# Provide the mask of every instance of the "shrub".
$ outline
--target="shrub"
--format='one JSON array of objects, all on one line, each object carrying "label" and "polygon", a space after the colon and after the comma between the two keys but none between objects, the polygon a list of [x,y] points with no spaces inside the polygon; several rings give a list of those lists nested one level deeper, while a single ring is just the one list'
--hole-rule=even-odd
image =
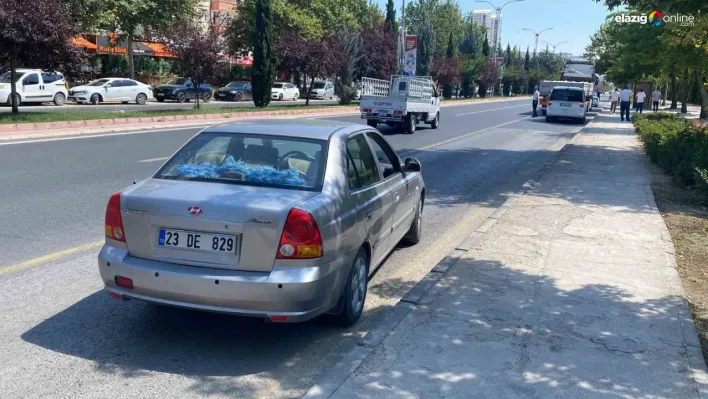
[{"label": "shrub", "polygon": [[663,169],[679,178],[684,184],[708,187],[708,127],[693,124],[689,121],[672,114],[658,113],[660,114],[637,115],[633,118],[635,128],[644,145],[646,152],[652,161],[656,163]]}]

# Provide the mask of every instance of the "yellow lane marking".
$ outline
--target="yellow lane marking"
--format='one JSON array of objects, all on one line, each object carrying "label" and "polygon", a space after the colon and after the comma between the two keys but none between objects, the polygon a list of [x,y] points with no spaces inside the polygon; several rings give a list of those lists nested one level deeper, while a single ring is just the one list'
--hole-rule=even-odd
[{"label": "yellow lane marking", "polygon": [[90,250],[102,246],[104,243],[104,239],[96,242],[60,251],[39,257],[20,263],[4,267],[0,265],[0,275],[22,270],[47,262],[60,259],[69,255]]}]

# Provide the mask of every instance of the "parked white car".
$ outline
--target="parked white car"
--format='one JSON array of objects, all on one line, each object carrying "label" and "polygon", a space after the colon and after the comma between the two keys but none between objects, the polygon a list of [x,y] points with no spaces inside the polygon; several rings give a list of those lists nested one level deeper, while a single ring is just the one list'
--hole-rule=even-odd
[{"label": "parked white car", "polygon": [[90,103],[95,105],[104,102],[120,102],[124,103],[134,102],[140,105],[144,105],[149,99],[153,97],[153,93],[150,87],[144,83],[129,79],[119,78],[106,78],[93,81],[85,85],[73,87],[69,92],[69,98],[79,104],[86,103]]},{"label": "parked white car", "polygon": [[[66,82],[64,76],[57,72],[48,72],[37,69],[16,69],[16,96],[18,105],[22,103],[33,103],[52,102],[58,106],[63,105],[66,101],[68,94],[66,87]],[[11,72],[9,71],[0,76],[0,101],[8,105],[12,105],[11,92]]]},{"label": "parked white car", "polygon": [[333,99],[334,95],[334,84],[329,81],[315,81],[309,94],[311,99],[323,99],[321,100],[329,99]]},{"label": "parked white car", "polygon": [[276,100],[284,100],[288,99],[293,100],[297,100],[300,96],[299,89],[294,85],[290,83],[278,82],[273,84],[271,92],[271,99]]},{"label": "parked white car", "polygon": [[586,119],[586,113],[587,107],[583,89],[576,87],[560,86],[556,86],[551,91],[546,113],[546,122],[552,122],[559,118],[567,118],[575,120],[583,124]]}]

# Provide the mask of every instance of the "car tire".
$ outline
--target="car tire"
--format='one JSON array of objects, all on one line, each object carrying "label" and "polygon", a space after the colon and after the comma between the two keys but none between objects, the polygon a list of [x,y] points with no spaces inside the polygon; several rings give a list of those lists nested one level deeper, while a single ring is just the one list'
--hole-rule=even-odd
[{"label": "car tire", "polygon": [[585,124],[586,120],[586,117],[582,117],[584,118],[580,118],[580,124]]},{"label": "car tire", "polygon": [[553,118],[550,116],[546,115],[546,121],[547,123],[551,123],[553,122]]},{"label": "car tire", "polygon": [[98,105],[101,99],[101,96],[98,94],[94,94],[90,97],[90,101],[92,105]]},{"label": "car tire", "polygon": [[283,99],[283,94],[280,94],[278,98],[278,101],[282,101]]},{"label": "car tire", "polygon": [[187,97],[185,93],[183,92],[178,92],[176,98],[178,103],[183,103],[187,101]]},{"label": "car tire", "polygon": [[163,102],[166,100],[163,98],[158,98],[157,101],[158,102],[162,103]]},{"label": "car tire", "polygon": [[297,95],[296,93],[293,98],[293,101],[297,101],[299,97],[298,93]]},{"label": "car tire", "polygon": [[144,93],[139,93],[136,97],[136,104],[141,105],[145,105],[147,102],[147,95],[143,94]]},{"label": "car tire", "polygon": [[431,125],[432,129],[437,129],[439,126],[439,112],[438,112],[433,120],[430,125]]},{"label": "car tire", "polygon": [[208,103],[211,99],[211,94],[208,92],[207,92],[202,95],[202,100],[204,103]]},{"label": "car tire", "polygon": [[374,128],[377,128],[378,124],[378,121],[374,120],[367,120],[367,125]]},{"label": "car tire", "polygon": [[368,289],[368,257],[364,248],[360,248],[347,275],[347,282],[339,302],[338,307],[340,310],[338,314],[332,315],[331,320],[336,324],[343,327],[347,327],[356,323],[362,314]]},{"label": "car tire", "polygon": [[423,201],[422,195],[418,202],[415,215],[410,227],[404,238],[405,242],[414,245],[419,243],[421,239],[422,235],[422,223]]},{"label": "car tire", "polygon": [[[17,106],[20,106],[21,104],[21,98],[20,94],[16,93],[15,95]],[[8,94],[7,105],[11,107],[12,105],[12,96]]]},{"label": "car tire", "polygon": [[66,96],[62,93],[56,93],[53,99],[53,101],[54,105],[59,106],[61,106],[65,104],[66,100]]},{"label": "car tire", "polygon": [[241,102],[242,100],[242,95],[240,93],[236,93],[238,94],[234,95],[233,101],[237,102]]},{"label": "car tire", "polygon": [[414,114],[408,114],[405,118],[404,120],[404,124],[403,124],[405,132],[408,134],[412,134],[416,132],[417,119]]}]

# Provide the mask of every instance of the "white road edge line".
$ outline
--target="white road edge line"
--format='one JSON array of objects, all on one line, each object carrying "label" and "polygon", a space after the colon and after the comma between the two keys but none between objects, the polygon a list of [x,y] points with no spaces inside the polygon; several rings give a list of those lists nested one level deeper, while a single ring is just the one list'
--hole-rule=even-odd
[{"label": "white road edge line", "polygon": [[207,124],[205,125],[197,125],[189,127],[181,127],[158,129],[151,129],[136,131],[123,132],[101,133],[91,134],[93,133],[86,133],[79,136],[63,137],[40,139],[36,139],[8,142],[0,142],[0,146],[14,145],[19,144],[27,144],[58,141],[95,138],[101,137],[118,136],[150,133],[193,129],[200,130],[213,124]]},{"label": "white road edge line", "polygon": [[486,110],[468,112],[464,113],[456,114],[453,116],[460,116],[472,114],[488,112],[513,108],[524,107],[530,106],[526,104],[522,104],[524,105],[519,105],[504,107]]},{"label": "white road edge line", "polygon": [[154,158],[142,160],[136,161],[136,163],[149,163],[154,162],[167,160],[170,157],[160,157],[158,158]]}]

